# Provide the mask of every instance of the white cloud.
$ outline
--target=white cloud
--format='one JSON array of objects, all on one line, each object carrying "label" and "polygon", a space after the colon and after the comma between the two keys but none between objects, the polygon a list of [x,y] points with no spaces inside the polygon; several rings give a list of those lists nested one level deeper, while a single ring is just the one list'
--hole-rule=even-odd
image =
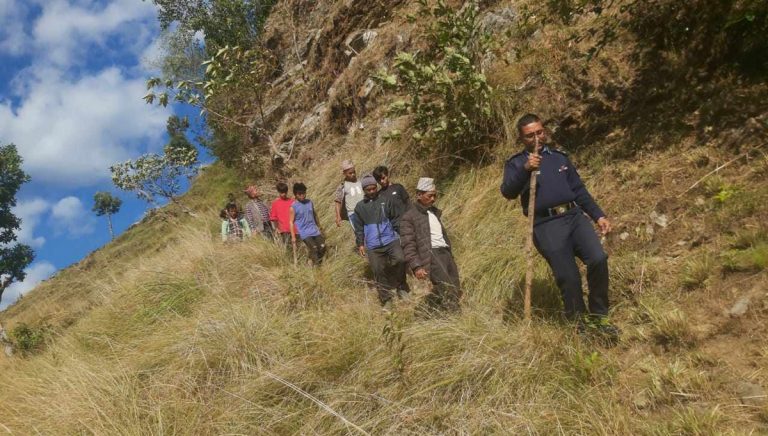
[{"label": "white cloud", "polygon": [[19,201],[12,210],[13,214],[22,220],[20,228],[16,233],[18,242],[29,245],[34,248],[39,248],[46,242],[45,238],[41,236],[35,237],[35,230],[41,220],[43,214],[49,210],[50,204],[46,201],[40,198],[24,201]]},{"label": "white cloud", "polygon": [[54,228],[60,232],[66,232],[69,236],[74,237],[92,233],[94,230],[94,225],[95,219],[85,208],[82,202],[79,198],[73,196],[69,196],[60,200],[52,206],[52,210],[50,220]]},{"label": "white cloud", "polygon": [[49,262],[45,261],[34,262],[34,263],[25,270],[27,275],[24,281],[11,284],[5,291],[2,296],[2,301],[0,301],[0,310],[4,309],[11,304],[17,301],[19,297],[35,287],[42,281],[50,277],[56,271],[56,267]]},{"label": "white cloud", "polygon": [[35,182],[52,182],[71,187],[88,186],[108,179],[110,165],[135,156],[149,148],[158,147],[162,140],[166,119],[171,109],[146,105],[141,98],[145,92],[144,79],[128,79],[115,67],[69,82],[53,69],[37,69],[37,77],[25,82],[26,94],[18,107],[12,107],[10,102],[0,102],[0,131],[4,137],[0,139],[17,144],[24,166]]},{"label": "white cloud", "polygon": [[[156,10],[152,2],[135,0],[28,0],[0,0],[0,53],[22,51],[31,56],[31,63],[15,75],[7,89],[16,99],[4,100],[0,95],[0,142],[13,142],[18,146],[26,170],[32,177],[33,183],[54,184],[66,188],[90,186],[109,181],[109,166],[161,146],[167,117],[172,110],[146,105],[141,98],[146,92],[145,75],[139,56],[148,52],[157,31]],[[116,66],[99,69],[93,66],[105,63]]]},{"label": "white cloud", "polygon": [[0,0],[0,53],[6,53],[12,55],[19,55],[27,48],[29,41],[26,35],[24,24],[27,10],[20,0]]},{"label": "white cloud", "polygon": [[93,44],[104,47],[110,37],[122,37],[122,50],[129,49],[136,53],[141,52],[148,43],[151,35],[146,26],[136,25],[143,22],[154,22],[155,8],[150,1],[124,0],[114,0],[105,5],[101,2],[75,2],[68,0],[49,0],[41,3],[42,13],[35,23],[32,35],[35,47],[45,53],[47,60],[57,65],[69,65],[77,58],[76,54],[88,54],[88,45]]}]

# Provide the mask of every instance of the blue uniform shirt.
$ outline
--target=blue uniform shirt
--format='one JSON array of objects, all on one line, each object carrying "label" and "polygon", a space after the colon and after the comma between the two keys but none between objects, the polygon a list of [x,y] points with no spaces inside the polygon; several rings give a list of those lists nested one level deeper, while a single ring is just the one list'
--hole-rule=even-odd
[{"label": "blue uniform shirt", "polygon": [[[580,206],[595,222],[605,215],[588,191],[582,181],[575,167],[564,152],[544,147],[541,153],[542,158],[537,179],[537,186],[535,208],[536,213],[546,213],[547,209],[573,201]],[[528,159],[529,151],[523,151],[509,158],[505,164],[501,193],[506,199],[513,199],[520,196],[523,212],[527,217],[530,188],[530,172],[526,170],[524,166]]]}]

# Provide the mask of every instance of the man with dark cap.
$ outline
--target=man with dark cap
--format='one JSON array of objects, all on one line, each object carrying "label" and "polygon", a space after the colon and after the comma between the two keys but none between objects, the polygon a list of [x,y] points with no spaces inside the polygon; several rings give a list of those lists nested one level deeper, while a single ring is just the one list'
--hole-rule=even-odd
[{"label": "man with dark cap", "polygon": [[440,310],[455,311],[459,310],[459,301],[461,297],[461,293],[458,270],[451,251],[450,241],[441,220],[442,211],[434,206],[437,194],[436,188],[433,178],[419,178],[416,193],[416,201],[411,204],[400,221],[401,243],[406,261],[417,279],[422,280],[429,278],[433,285],[431,293],[426,297],[427,306],[432,310]]},{"label": "man with dark cap", "polygon": [[[510,158],[505,165],[501,193],[507,200],[520,196],[524,214],[534,213],[533,241],[537,249],[549,264],[562,294],[566,318],[577,320],[578,331],[584,332],[587,327],[593,327],[612,338],[618,338],[619,330],[608,322],[609,304],[608,300],[609,278],[607,256],[587,215],[596,223],[603,235],[611,231],[611,223],[585,187],[574,165],[564,152],[552,148],[549,136],[540,118],[532,113],[519,118],[517,125],[519,137],[525,149]],[[574,257],[578,257],[586,264],[589,293],[589,311],[584,304],[581,277]],[[529,211],[530,175],[534,171],[538,171],[534,211]]]},{"label": "man with dark cap", "polygon": [[385,310],[389,310],[392,305],[392,297],[396,291],[402,299],[408,291],[405,274],[405,262],[403,253],[397,233],[398,229],[398,219],[395,208],[391,199],[378,195],[377,183],[373,176],[367,175],[362,178],[361,183],[365,194],[364,199],[356,205],[353,216],[357,247],[361,256],[367,257],[373,273],[380,302]]}]

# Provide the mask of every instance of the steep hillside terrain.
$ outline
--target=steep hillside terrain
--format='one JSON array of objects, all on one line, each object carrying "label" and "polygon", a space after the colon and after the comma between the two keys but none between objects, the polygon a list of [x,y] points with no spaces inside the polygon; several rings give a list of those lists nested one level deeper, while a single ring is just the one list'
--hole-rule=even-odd
[{"label": "steep hillside terrain", "polygon": [[[0,315],[18,350],[13,357],[0,357],[0,427],[12,434],[554,434],[768,434],[768,274],[768,158],[766,146],[768,114],[759,103],[766,84],[746,77],[701,83],[683,99],[674,91],[661,98],[649,64],[637,64],[639,37],[626,29],[591,62],[573,54],[594,44],[571,36],[596,24],[592,15],[570,23],[537,21],[536,4],[487,0],[481,4],[481,25],[494,35],[495,45],[482,61],[494,93],[494,114],[481,153],[453,160],[411,141],[410,117],[389,110],[403,92],[386,90],[370,77],[391,66],[398,51],[428,50],[425,33],[434,17],[421,15],[417,1],[278,1],[268,20],[264,40],[279,59],[280,70],[271,83],[258,133],[247,131],[235,156],[236,170],[217,163],[204,171],[183,201],[199,215],[193,218],[170,208],[147,218],[100,250],[40,286]],[[516,151],[514,120],[525,111],[540,111],[577,164],[593,195],[614,221],[615,231],[603,242],[610,255],[612,318],[624,331],[616,347],[580,337],[559,317],[560,299],[546,264],[537,256],[532,323],[522,321],[521,283],[524,276],[526,222],[516,201],[505,201],[499,194],[503,160]],[[361,172],[381,163],[391,166],[395,180],[412,189],[420,175],[437,177],[446,225],[452,237],[465,295],[461,315],[424,320],[413,313],[427,286],[413,281],[415,298],[397,304],[392,314],[381,314],[364,260],[355,254],[348,226],[334,226],[332,194],[340,180],[339,162],[351,157]],[[237,245],[223,245],[217,236],[218,212],[228,194],[255,178],[269,195],[276,179],[306,182],[329,241],[328,259],[320,269],[309,269],[304,254],[296,268],[287,252],[259,238]],[[712,109],[741,103],[741,123]],[[685,76],[669,64],[665,77]],[[265,148],[273,166],[264,171]]]}]

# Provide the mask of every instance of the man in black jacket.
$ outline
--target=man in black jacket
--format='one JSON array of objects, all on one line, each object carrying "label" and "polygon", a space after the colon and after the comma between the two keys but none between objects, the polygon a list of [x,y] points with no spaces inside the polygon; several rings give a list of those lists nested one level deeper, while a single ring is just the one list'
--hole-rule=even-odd
[{"label": "man in black jacket", "polygon": [[387,196],[379,196],[376,180],[371,175],[367,175],[362,178],[361,182],[365,196],[363,200],[358,202],[351,217],[354,223],[356,242],[360,255],[368,258],[369,264],[373,272],[379,299],[384,309],[389,310],[392,305],[391,301],[395,291],[403,299],[409,291],[407,283],[403,251],[397,234],[399,221],[392,199]]},{"label": "man in black jacket", "polygon": [[392,199],[399,219],[408,208],[409,200],[409,196],[405,188],[401,184],[392,182],[390,178],[389,169],[385,166],[377,166],[372,173],[373,176],[380,186],[379,195],[388,196]]},{"label": "man in black jacket", "polygon": [[[578,320],[579,329],[583,331],[586,325],[594,326],[609,336],[618,337],[618,329],[608,322],[609,303],[608,299],[609,279],[607,256],[587,215],[596,223],[603,235],[611,231],[611,223],[585,187],[575,167],[565,153],[551,147],[548,134],[540,118],[533,114],[526,114],[517,123],[519,138],[526,149],[508,159],[505,165],[501,193],[507,200],[520,196],[524,214],[535,213],[533,234],[535,246],[549,264],[562,294],[566,317]],[[581,276],[574,257],[579,257],[586,266],[589,291],[589,311],[584,303]],[[529,212],[530,176],[533,171],[539,171],[534,210]],[[533,152],[537,144],[540,148]]]},{"label": "man in black jacket", "polygon": [[429,307],[434,310],[442,310],[455,311],[459,310],[459,301],[462,295],[459,278],[458,269],[452,255],[450,243],[447,233],[440,219],[442,211],[434,206],[437,193],[433,178],[420,178],[417,187],[416,202],[413,202],[403,216],[400,222],[401,241],[406,261],[417,279],[423,280],[429,278],[433,285],[431,293],[425,298]]}]

